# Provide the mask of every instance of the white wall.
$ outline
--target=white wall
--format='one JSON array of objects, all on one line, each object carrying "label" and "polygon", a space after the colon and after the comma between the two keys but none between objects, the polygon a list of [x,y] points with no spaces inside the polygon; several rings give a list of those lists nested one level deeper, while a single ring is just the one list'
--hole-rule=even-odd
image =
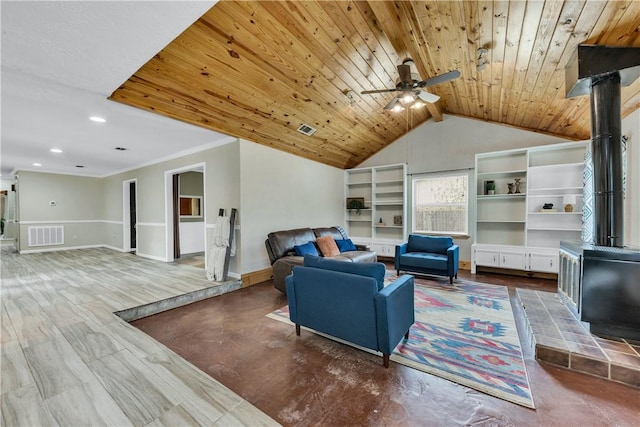
[{"label": "white wall", "polygon": [[625,204],[624,223],[625,232],[624,243],[628,245],[640,247],[640,145],[640,108],[622,120],[622,134],[627,136],[629,139],[627,143],[627,182]]},{"label": "white wall", "polygon": [[269,267],[269,261],[264,244],[268,232],[305,227],[320,227],[344,224],[343,204],[344,170],[338,169],[247,141],[241,140],[240,149],[241,167],[241,212],[242,272],[250,272]]},{"label": "white wall", "polygon": [[[19,247],[21,251],[40,250],[44,247],[27,247],[28,237],[28,230],[29,226],[46,225],[63,225],[65,244],[53,246],[44,249],[54,249],[66,247],[96,246],[104,244],[103,202],[103,180],[96,178],[22,171],[18,175],[18,184],[19,240]],[[51,206],[51,202],[55,202],[55,206]]]},{"label": "white wall", "polygon": [[[387,164],[406,163],[408,172],[408,191],[411,193],[411,174],[456,170],[470,170],[469,189],[475,188],[473,169],[475,165],[475,154],[489,152],[567,142],[567,139],[524,130],[513,127],[445,114],[442,122],[427,121],[362,163],[359,167],[377,166]],[[471,245],[475,239],[472,234],[468,238],[455,238],[456,243],[460,246],[460,260],[471,261]],[[469,233],[473,232],[472,225],[475,221],[475,205],[471,202],[469,216]],[[411,230],[411,215],[408,215],[408,230]],[[411,204],[411,194],[408,193],[408,203]]]}]

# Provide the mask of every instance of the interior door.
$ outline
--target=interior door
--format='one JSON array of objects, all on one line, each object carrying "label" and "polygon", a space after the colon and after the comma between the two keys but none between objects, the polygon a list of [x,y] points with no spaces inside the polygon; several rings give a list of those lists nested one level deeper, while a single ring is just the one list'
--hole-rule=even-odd
[{"label": "interior door", "polygon": [[137,237],[136,230],[137,230],[136,223],[137,214],[136,195],[136,182],[130,182],[129,194],[130,214],[130,246],[132,253],[136,248]]}]

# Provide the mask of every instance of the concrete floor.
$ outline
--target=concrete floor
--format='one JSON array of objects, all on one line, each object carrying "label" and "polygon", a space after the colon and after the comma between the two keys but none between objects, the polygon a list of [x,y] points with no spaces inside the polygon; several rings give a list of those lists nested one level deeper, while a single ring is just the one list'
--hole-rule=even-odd
[{"label": "concrete floor", "polygon": [[[553,425],[573,426],[640,425],[640,389],[537,362],[526,336],[526,320],[521,306],[515,302],[515,287],[555,293],[556,281],[492,274],[472,274],[462,271],[459,278],[508,286],[525,356],[525,360],[537,410],[528,409],[395,363],[388,369],[382,368],[379,357],[305,331],[297,338],[293,327],[265,317],[267,313],[286,305],[286,297],[267,282],[136,321],[134,325],[153,337],[222,383],[283,425],[404,425],[409,426],[490,425],[494,426]],[[428,276],[416,276],[417,282],[429,280]]]}]

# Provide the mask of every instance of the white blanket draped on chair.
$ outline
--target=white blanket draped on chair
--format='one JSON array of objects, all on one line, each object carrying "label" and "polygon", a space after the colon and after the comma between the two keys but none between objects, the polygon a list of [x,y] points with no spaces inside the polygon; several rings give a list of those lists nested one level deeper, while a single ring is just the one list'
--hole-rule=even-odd
[{"label": "white blanket draped on chair", "polygon": [[[213,241],[209,249],[207,267],[207,280],[218,281],[224,280],[224,267],[227,248],[229,247],[230,226],[230,218],[227,216],[218,216],[216,222],[216,226],[214,232]],[[231,240],[230,257],[235,255],[235,240],[233,237]]]}]

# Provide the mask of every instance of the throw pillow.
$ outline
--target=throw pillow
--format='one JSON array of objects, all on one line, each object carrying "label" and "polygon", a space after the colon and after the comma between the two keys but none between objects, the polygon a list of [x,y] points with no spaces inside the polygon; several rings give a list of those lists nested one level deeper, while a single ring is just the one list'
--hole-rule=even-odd
[{"label": "throw pillow", "polygon": [[299,256],[303,256],[307,254],[318,256],[319,255],[317,250],[316,247],[313,242],[309,242],[303,245],[294,246],[294,250],[296,255]]},{"label": "throw pillow", "polygon": [[343,239],[341,240],[335,240],[336,244],[337,245],[340,252],[354,251],[358,250],[357,249],[355,245],[352,241],[351,239]]},{"label": "throw pillow", "polygon": [[331,236],[323,236],[316,239],[317,244],[323,257],[328,257],[335,256],[340,254],[340,250],[339,250],[333,237]]}]

